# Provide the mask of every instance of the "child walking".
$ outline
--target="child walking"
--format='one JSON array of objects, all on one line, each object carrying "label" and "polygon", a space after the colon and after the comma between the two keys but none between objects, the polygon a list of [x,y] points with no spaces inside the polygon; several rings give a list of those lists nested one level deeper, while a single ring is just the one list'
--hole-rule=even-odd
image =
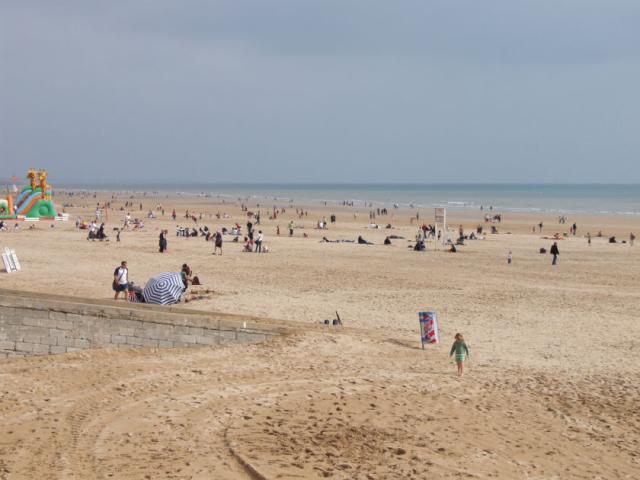
[{"label": "child walking", "polygon": [[457,366],[457,370],[459,376],[463,375],[465,357],[469,355],[469,351],[467,347],[462,334],[460,333],[456,333],[454,342],[450,351],[450,357],[455,354],[455,359]]}]

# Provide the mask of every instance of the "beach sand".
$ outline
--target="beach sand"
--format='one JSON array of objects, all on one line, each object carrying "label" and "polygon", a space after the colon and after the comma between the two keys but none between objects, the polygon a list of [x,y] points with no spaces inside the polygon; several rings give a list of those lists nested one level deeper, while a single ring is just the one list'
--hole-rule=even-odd
[{"label": "beach sand", "polygon": [[[289,238],[285,227],[296,214],[293,206],[278,220],[269,220],[264,206],[261,225],[270,254],[241,253],[242,245],[225,240],[223,256],[213,256],[213,242],[175,236],[175,225],[194,225],[183,217],[185,209],[205,215],[201,223],[213,230],[247,221],[239,206],[213,198],[131,198],[145,207],[138,217],[159,202],[165,207],[165,218],[146,221],[145,231],[124,231],[118,244],[111,229],[121,221],[122,212],[110,211],[109,242],[92,242],[72,225],[76,215],[90,218],[97,202],[111,195],[70,199],[58,194],[57,202],[75,202],[69,224],[38,224],[36,230],[0,233],[1,246],[15,247],[24,270],[17,275],[3,275],[0,287],[97,299],[110,299],[113,268],[125,259],[136,284],[162,271],[177,271],[186,262],[213,293],[189,303],[190,308],[227,312],[295,322],[294,334],[259,345],[185,350],[88,351],[64,355],[0,360],[0,478],[461,478],[635,478],[640,468],[640,316],[640,245],[607,244],[608,235],[627,240],[630,232],[640,233],[640,219],[621,216],[568,216],[566,225],[558,225],[556,215],[505,214],[497,235],[470,242],[453,255],[428,244],[426,253],[409,250],[418,225],[410,225],[408,210],[394,210],[374,221],[397,228],[370,230],[367,208],[308,205],[308,217],[296,220],[295,237]],[[439,313],[443,343],[420,349],[417,312],[432,309]],[[447,355],[455,332],[463,332],[471,353],[467,374],[459,379]],[[537,253],[541,246],[548,250],[553,241],[540,237],[567,230],[575,220],[579,235],[559,241],[559,265],[552,267],[550,256]],[[462,223],[468,232],[482,221],[484,212],[449,212],[452,230]],[[376,245],[319,242],[322,237],[354,240],[359,234]],[[157,246],[159,229],[169,229],[169,253],[159,254]],[[326,230],[313,229],[317,220],[336,213],[338,221]],[[338,311],[345,327],[325,327],[319,322],[332,316]],[[406,237],[386,247],[381,243],[388,233]],[[545,225],[542,235],[531,231],[542,219]],[[215,219],[215,212],[227,213],[231,218]],[[589,231],[593,236],[591,247],[583,236]],[[433,221],[426,210],[420,223]],[[507,252],[513,251],[513,264],[507,265]],[[176,207],[178,220],[168,217]]]}]

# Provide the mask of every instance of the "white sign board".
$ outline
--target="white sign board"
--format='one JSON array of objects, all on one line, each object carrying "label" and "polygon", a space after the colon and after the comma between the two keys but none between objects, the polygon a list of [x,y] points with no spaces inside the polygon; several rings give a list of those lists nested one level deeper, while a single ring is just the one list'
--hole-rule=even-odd
[{"label": "white sign board", "polygon": [[16,272],[22,270],[16,254],[14,250],[10,249],[7,247],[2,254],[2,259],[5,269],[7,273],[11,273]]}]

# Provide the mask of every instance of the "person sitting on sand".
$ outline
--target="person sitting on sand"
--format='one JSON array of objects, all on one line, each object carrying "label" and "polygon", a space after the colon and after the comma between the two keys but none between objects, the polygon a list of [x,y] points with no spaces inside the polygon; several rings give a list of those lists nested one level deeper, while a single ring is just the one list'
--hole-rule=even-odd
[{"label": "person sitting on sand", "polygon": [[449,253],[456,253],[457,251],[457,250],[454,244],[451,244],[449,249],[448,250]]},{"label": "person sitting on sand", "polygon": [[192,283],[192,271],[190,267],[186,263],[182,265],[181,273],[181,277],[183,285],[184,285],[183,292],[187,289],[190,283]]},{"label": "person sitting on sand", "polygon": [[96,238],[100,240],[105,240],[107,237],[104,230],[105,228],[105,224],[103,223],[102,222],[96,234]]},{"label": "person sitting on sand", "polygon": [[360,244],[373,245],[373,243],[365,240],[362,236],[358,236],[357,243]]},{"label": "person sitting on sand", "polygon": [[455,353],[455,361],[457,365],[457,372],[459,376],[463,375],[464,369],[464,362],[467,356],[469,356],[469,351],[467,346],[461,333],[456,333],[454,342],[451,348],[450,353],[451,358]]},{"label": "person sitting on sand", "polygon": [[253,241],[249,238],[245,236],[244,239],[245,243],[244,245],[243,252],[252,252],[253,250]]},{"label": "person sitting on sand", "polygon": [[143,288],[140,287],[131,282],[128,287],[128,293],[127,297],[130,302],[137,303],[146,303],[143,294]]},{"label": "person sitting on sand", "polygon": [[391,239],[387,236],[384,241],[384,245],[391,245],[392,243],[391,244]]},{"label": "person sitting on sand", "polygon": [[418,240],[420,241],[417,241],[414,247],[413,246],[414,251],[425,251],[426,249],[425,244],[423,240]]}]

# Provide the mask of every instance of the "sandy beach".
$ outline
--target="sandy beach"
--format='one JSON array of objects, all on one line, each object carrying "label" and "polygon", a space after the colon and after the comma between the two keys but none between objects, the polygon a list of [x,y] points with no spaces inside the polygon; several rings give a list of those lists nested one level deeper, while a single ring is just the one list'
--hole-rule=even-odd
[{"label": "sandy beach", "polygon": [[[0,232],[0,245],[15,248],[24,269],[18,274],[2,275],[2,288],[106,300],[112,297],[112,270],[127,259],[131,278],[140,285],[155,274],[189,265],[211,293],[190,302],[188,307],[291,322],[295,333],[259,345],[177,350],[87,351],[61,356],[0,359],[0,478],[178,478],[182,479],[299,478],[375,479],[398,478],[635,478],[640,467],[640,321],[640,246],[620,242],[640,232],[640,220],[633,216],[568,216],[564,226],[551,214],[504,214],[496,235],[490,233],[481,211],[448,211],[452,235],[461,224],[467,234],[484,225],[484,239],[468,241],[452,254],[428,241],[425,253],[411,250],[419,223],[433,223],[433,210],[422,210],[419,222],[409,220],[416,211],[398,209],[372,220],[385,228],[371,229],[367,208],[317,204],[291,205],[276,219],[269,219],[272,205],[248,208],[259,212],[269,254],[242,253],[242,243],[225,234],[222,255],[213,255],[213,241],[175,236],[176,225],[217,230],[238,223],[246,230],[247,217],[239,203],[199,197],[186,198],[101,192],[95,197],[58,193],[56,203],[68,205],[69,223],[38,223],[33,231],[23,222],[18,231]],[[92,219],[96,204],[108,200],[117,195],[106,226],[110,242],[87,241],[87,231],[74,228],[75,218]],[[429,309],[439,313],[443,343],[421,350],[417,313]],[[455,332],[463,332],[471,353],[467,374],[459,378],[448,356]],[[132,217],[144,218],[145,229],[124,231],[116,243],[113,228],[122,224],[124,199],[133,203]],[[575,221],[578,234],[559,240],[559,264],[552,268],[550,255],[537,253],[555,240],[542,238],[567,232]],[[159,230],[168,229],[168,253],[158,254]],[[321,242],[322,238],[353,241],[360,235],[375,245]],[[344,327],[323,326],[338,311]],[[315,228],[319,219],[337,217],[324,231]],[[184,216],[186,210],[203,217],[197,224]],[[386,235],[405,237],[383,246]],[[296,216],[296,206],[309,212],[301,219]],[[293,238],[286,231],[290,220],[295,225]],[[543,233],[531,229],[543,221]],[[145,218],[151,208],[159,218]],[[607,243],[614,234],[619,243]]]}]

